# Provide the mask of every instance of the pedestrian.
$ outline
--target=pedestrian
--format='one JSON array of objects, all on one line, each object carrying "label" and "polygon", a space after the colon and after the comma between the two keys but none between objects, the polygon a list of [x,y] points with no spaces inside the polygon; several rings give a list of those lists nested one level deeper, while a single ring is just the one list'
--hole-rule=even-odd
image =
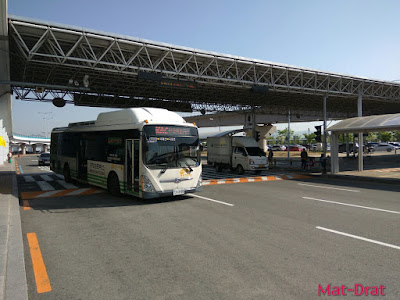
[{"label": "pedestrian", "polygon": [[301,153],[301,158],[302,166],[303,170],[305,170],[307,166],[308,154],[306,150],[306,148],[303,148],[303,149]]},{"label": "pedestrian", "polygon": [[8,161],[10,164],[12,161],[12,154],[11,149],[7,155]]},{"label": "pedestrian", "polygon": [[326,160],[324,154],[321,154],[320,160],[320,164],[322,168],[322,173],[325,174],[326,174]]},{"label": "pedestrian", "polygon": [[267,150],[269,151],[268,154],[268,158],[269,166],[271,169],[272,165],[273,157],[273,152],[271,148]]}]

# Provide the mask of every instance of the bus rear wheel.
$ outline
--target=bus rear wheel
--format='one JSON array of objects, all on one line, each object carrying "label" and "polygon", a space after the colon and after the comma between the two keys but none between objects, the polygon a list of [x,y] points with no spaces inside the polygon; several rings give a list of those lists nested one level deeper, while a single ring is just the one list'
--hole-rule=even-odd
[{"label": "bus rear wheel", "polygon": [[70,169],[68,164],[65,164],[63,171],[64,181],[71,184],[72,180],[70,173]]},{"label": "bus rear wheel", "polygon": [[107,182],[107,186],[108,190],[111,194],[115,196],[119,196],[121,194],[120,190],[120,186],[118,176],[116,175],[117,174],[113,172],[109,174]]}]

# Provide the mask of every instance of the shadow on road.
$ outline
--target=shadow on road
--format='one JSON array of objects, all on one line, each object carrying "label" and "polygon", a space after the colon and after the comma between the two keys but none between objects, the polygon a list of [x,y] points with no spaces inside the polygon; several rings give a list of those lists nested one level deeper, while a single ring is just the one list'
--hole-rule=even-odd
[{"label": "shadow on road", "polygon": [[67,209],[100,208],[130,206],[155,205],[162,205],[174,202],[186,200],[192,198],[189,196],[185,196],[167,197],[147,200],[125,195],[120,197],[113,196],[107,193],[102,194],[97,194],[73,196],[58,197],[38,198],[27,200],[20,200],[20,206],[27,206],[25,201],[29,201],[29,207],[34,210],[39,210],[46,211],[50,210]]}]

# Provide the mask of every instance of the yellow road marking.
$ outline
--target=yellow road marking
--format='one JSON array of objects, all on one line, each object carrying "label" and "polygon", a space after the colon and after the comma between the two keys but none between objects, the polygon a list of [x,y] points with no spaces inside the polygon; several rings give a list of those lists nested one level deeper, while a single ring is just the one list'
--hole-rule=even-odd
[{"label": "yellow road marking", "polygon": [[37,237],[35,233],[27,233],[27,237],[32,261],[33,268],[36,284],[38,294],[39,293],[51,292],[51,287],[49,278],[46,269],[42,256],[39,245]]}]

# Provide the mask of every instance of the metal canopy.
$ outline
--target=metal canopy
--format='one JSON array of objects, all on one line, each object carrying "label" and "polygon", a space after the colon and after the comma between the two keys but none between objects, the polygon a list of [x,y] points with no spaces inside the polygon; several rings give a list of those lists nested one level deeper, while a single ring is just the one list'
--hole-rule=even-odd
[{"label": "metal canopy", "polygon": [[[46,100],[61,97],[77,105],[111,107],[162,106],[166,108],[184,111],[198,110],[215,111],[234,111],[252,108],[268,113],[272,111],[286,114],[289,109],[293,113],[318,112],[322,110],[322,95],[328,95],[328,118],[344,118],[354,116],[357,111],[357,96],[362,93],[364,114],[380,114],[392,112],[400,112],[400,84],[302,68],[286,65],[178,46],[131,37],[14,16],[9,16],[9,32],[12,87],[18,98],[28,100]],[[89,78],[87,87],[84,86],[84,77]]]},{"label": "metal canopy", "polygon": [[387,131],[400,130],[400,114],[385,114],[387,115],[382,115],[362,117],[357,117],[344,120],[334,125],[327,128],[327,130],[335,133],[368,132]]}]

